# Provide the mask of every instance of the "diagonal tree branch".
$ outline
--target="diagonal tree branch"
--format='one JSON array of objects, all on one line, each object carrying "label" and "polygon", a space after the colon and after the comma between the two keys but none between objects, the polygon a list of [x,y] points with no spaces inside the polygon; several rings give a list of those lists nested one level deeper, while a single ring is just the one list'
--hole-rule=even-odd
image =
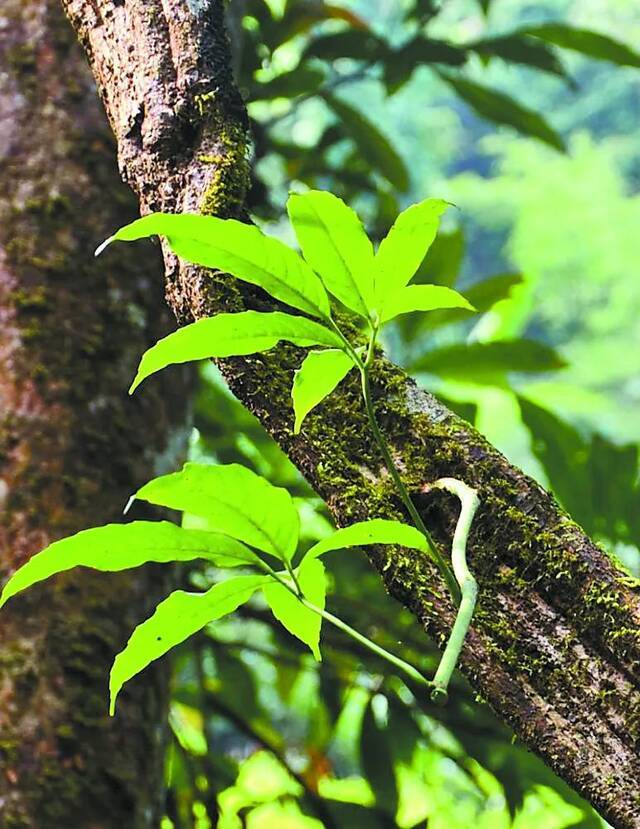
[{"label": "diagonal tree branch", "polygon": [[[512,466],[471,427],[417,387],[397,368],[380,357],[375,364],[375,405],[411,493],[418,499],[425,520],[443,546],[449,542],[457,511],[453,498],[444,494],[422,495],[425,484],[441,476],[457,476],[479,491],[482,505],[470,538],[470,560],[480,585],[479,609],[463,655],[462,669],[480,693],[527,744],[617,827],[640,827],[638,738],[640,733],[639,642],[640,591],[536,483]],[[203,211],[225,216],[242,214],[247,178],[248,121],[233,82],[221,0],[62,0],[87,53],[117,139],[121,171],[140,198],[141,210]],[[340,525],[372,516],[402,516],[402,510],[370,436],[355,384],[348,384],[310,419],[302,435],[294,438],[289,393],[292,372],[301,359],[294,348],[281,348],[269,355],[223,361],[221,367],[234,393],[260,420],[325,500]],[[441,581],[426,558],[404,549],[375,549],[370,556],[390,592],[414,612],[428,633],[441,643],[450,629],[454,613]],[[181,323],[225,310],[265,307],[265,298],[223,276],[182,264],[165,251],[168,300]]]}]

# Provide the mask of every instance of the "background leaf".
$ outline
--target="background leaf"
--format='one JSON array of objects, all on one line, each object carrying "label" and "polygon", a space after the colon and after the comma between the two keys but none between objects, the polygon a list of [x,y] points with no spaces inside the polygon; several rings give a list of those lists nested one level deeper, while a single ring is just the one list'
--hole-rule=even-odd
[{"label": "background leaf", "polygon": [[503,93],[467,79],[444,72],[440,72],[441,77],[454,89],[458,96],[476,111],[481,117],[499,124],[509,125],[524,135],[537,138],[558,150],[565,151],[566,147],[562,138],[547,122],[542,115],[521,105],[509,96]]},{"label": "background leaf", "polygon": [[343,128],[355,142],[359,152],[374,169],[386,178],[395,187],[402,192],[407,191],[409,184],[409,174],[404,162],[400,156],[383,133],[357,109],[332,95],[324,94],[324,100],[339,120]]},{"label": "background leaf", "polygon": [[462,378],[481,383],[488,382],[509,372],[523,372],[530,373],[552,371],[565,367],[565,361],[549,346],[530,340],[503,341],[448,346],[426,353],[414,362],[412,368],[416,371],[423,371],[444,376]]},{"label": "background leaf", "polygon": [[640,54],[621,42],[604,34],[559,23],[547,23],[537,26],[525,28],[523,32],[554,44],[560,47],[576,51],[593,58],[608,61],[618,65],[625,66],[640,67]]}]

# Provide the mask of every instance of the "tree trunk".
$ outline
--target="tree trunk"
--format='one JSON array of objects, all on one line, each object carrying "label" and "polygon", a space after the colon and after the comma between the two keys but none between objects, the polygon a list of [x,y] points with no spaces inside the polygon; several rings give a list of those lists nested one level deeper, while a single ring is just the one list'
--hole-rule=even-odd
[{"label": "tree trunk", "polygon": [[[126,388],[141,351],[167,328],[159,256],[141,262],[135,253],[121,250],[112,261],[95,263],[91,250],[109,229],[133,216],[136,204],[115,169],[113,140],[96,97],[94,84],[72,30],[56,0],[3,0],[0,12],[0,549],[1,579],[52,540],[92,525],[118,519],[128,495],[157,471],[176,465],[185,445],[184,383],[179,379],[171,396],[158,386],[133,403],[127,399]],[[112,829],[157,827],[160,815],[167,683],[164,671],[152,672],[130,690],[115,721],[108,718],[108,670],[115,653],[122,648],[133,626],[147,616],[163,577],[159,569],[113,577],[86,573],[56,580],[15,600],[0,614],[0,824],[8,829]]]},{"label": "tree trunk", "polygon": [[[375,406],[406,482],[437,540],[446,548],[456,515],[456,503],[446,494],[423,495],[424,484],[442,476],[457,476],[478,489],[483,504],[471,534],[470,559],[480,585],[480,604],[461,662],[465,675],[517,735],[618,827],[640,827],[638,738],[640,733],[639,640],[640,593],[636,587],[534,481],[512,466],[472,428],[415,385],[401,370],[379,357],[375,365]],[[140,198],[141,210],[198,211],[240,215],[247,182],[246,153],[248,138],[245,113],[231,77],[229,50],[223,24],[222,0],[125,0],[62,0],[87,53],[118,142],[121,171]],[[402,509],[368,430],[355,382],[346,384],[308,421],[301,437],[292,436],[291,377],[302,356],[295,348],[283,347],[268,354],[222,361],[222,369],[233,391],[261,421],[328,504],[339,525],[373,516],[402,516]],[[427,558],[417,552],[386,547],[374,550],[370,557],[390,593],[410,608],[431,636],[443,643],[453,620],[453,609],[440,579]],[[184,264],[165,251],[168,297],[180,323],[225,310],[269,307],[263,295],[226,277]]]}]

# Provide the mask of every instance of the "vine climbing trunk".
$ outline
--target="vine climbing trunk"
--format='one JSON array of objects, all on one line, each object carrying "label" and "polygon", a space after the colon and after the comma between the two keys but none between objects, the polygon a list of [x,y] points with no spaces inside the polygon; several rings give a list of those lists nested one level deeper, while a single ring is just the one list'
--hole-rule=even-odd
[{"label": "vine climbing trunk", "polygon": [[[172,393],[157,388],[136,402],[128,402],[124,389],[141,350],[167,329],[158,256],[145,263],[123,249],[110,263],[93,261],[92,241],[135,213],[134,198],[120,180],[114,159],[113,140],[95,95],[95,87],[72,30],[57,0],[4,0],[0,6],[0,579],[52,540],[100,522],[119,519],[126,496],[150,476],[179,462],[184,445],[186,384],[179,379]],[[156,671],[132,689],[117,720],[108,719],[107,669],[133,626],[147,616],[159,584],[158,571],[105,578],[86,574],[65,578],[14,603],[0,618],[0,826],[15,829],[150,829],[160,824],[167,677]]]},{"label": "vine climbing trunk", "polygon": [[[450,542],[459,507],[451,494],[424,490],[427,484],[441,477],[461,479],[478,492],[481,505],[470,534],[468,559],[479,585],[479,606],[462,655],[462,669],[483,697],[549,765],[594,804],[615,827],[640,827],[638,739],[640,735],[639,644],[640,592],[537,484],[511,465],[472,428],[414,385],[399,369],[380,358],[372,364],[372,401],[394,458],[429,530],[444,549]],[[246,151],[248,139],[246,114],[232,79],[222,0],[62,0],[87,54],[117,140],[121,172],[139,196],[141,211],[203,211],[225,216],[242,215],[247,179]],[[349,382],[308,420],[301,436],[294,437],[290,400],[291,374],[302,358],[294,348],[282,347],[268,355],[223,361],[220,365],[233,391],[260,420],[325,499],[339,524],[375,516],[400,517],[404,511],[370,433],[356,382]],[[429,634],[442,643],[450,631],[455,613],[439,575],[424,555],[399,549],[379,548],[370,554],[389,591],[411,609]],[[224,276],[180,263],[165,250],[167,297],[181,324],[223,310],[269,307],[263,295]]]}]

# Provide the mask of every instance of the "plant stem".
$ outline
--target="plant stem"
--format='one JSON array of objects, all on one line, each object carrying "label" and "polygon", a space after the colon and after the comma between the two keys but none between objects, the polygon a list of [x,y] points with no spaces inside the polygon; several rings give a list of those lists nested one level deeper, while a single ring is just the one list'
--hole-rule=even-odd
[{"label": "plant stem", "polygon": [[418,669],[375,643],[338,617],[308,601],[299,589],[291,585],[266,562],[260,559],[258,563],[262,570],[268,574],[277,582],[291,593],[306,607],[365,647],[378,656],[401,670],[415,682],[423,686],[431,687],[432,683],[423,676]]},{"label": "plant stem", "polygon": [[459,609],[447,643],[433,681],[432,700],[439,703],[445,703],[448,695],[448,686],[459,657],[474,612],[477,596],[477,582],[468,567],[466,556],[466,546],[471,525],[479,504],[479,500],[476,491],[461,481],[453,478],[444,478],[435,482],[429,489],[437,488],[444,489],[457,496],[461,503],[461,510],[454,534],[452,545],[452,563],[454,572],[461,589],[462,597]]},{"label": "plant stem", "polygon": [[393,459],[388,445],[378,424],[372,400],[368,368],[364,363],[361,372],[361,382],[363,397],[370,425],[380,451],[399,495],[417,529],[424,535],[429,546],[429,555],[438,567],[446,581],[452,596],[457,603],[460,598],[460,590],[451,570],[436,548],[430,535],[409,493],[406,488]]},{"label": "plant stem", "polygon": [[379,322],[371,320],[371,333],[366,356],[364,362],[332,319],[332,326],[340,337],[361,375],[362,394],[370,425],[377,444],[400,497],[416,527],[424,536],[428,543],[430,555],[445,579],[454,600],[459,606],[455,621],[432,683],[428,683],[432,688],[431,699],[438,703],[446,702],[448,695],[448,686],[459,657],[475,608],[478,589],[476,580],[468,568],[466,557],[466,548],[469,531],[479,503],[477,493],[463,482],[452,478],[443,478],[426,488],[442,488],[457,496],[461,503],[461,510],[454,534],[452,545],[452,571],[438,551],[405,485],[394,461],[388,444],[379,426],[373,405],[369,375],[369,370],[374,358]]},{"label": "plant stem", "polygon": [[402,671],[414,681],[422,686],[431,687],[432,683],[423,676],[415,667],[381,647],[336,616],[325,610],[316,606],[303,597],[299,599],[305,607],[321,616],[324,620],[330,623],[378,656],[384,659]]}]

